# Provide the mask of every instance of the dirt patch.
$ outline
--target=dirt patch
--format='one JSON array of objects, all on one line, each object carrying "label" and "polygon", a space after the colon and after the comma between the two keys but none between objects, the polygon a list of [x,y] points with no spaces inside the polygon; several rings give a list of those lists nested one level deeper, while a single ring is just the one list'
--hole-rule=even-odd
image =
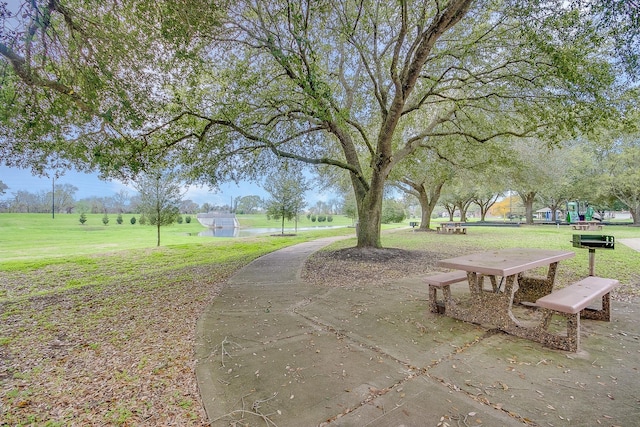
[{"label": "dirt patch", "polygon": [[379,249],[365,248],[364,249],[354,247],[334,251],[326,252],[327,258],[332,258],[338,260],[348,260],[362,262],[380,263],[397,261],[401,260],[407,262],[413,259],[422,260],[423,251],[415,251],[393,248],[383,248]]},{"label": "dirt patch", "polygon": [[147,275],[143,278],[129,281],[115,281],[107,286],[81,288],[0,305],[2,321],[0,349],[0,418],[9,425],[101,425],[156,426],[165,425],[204,426],[209,424],[201,403],[194,371],[195,365],[193,354],[196,321],[204,309],[218,293],[224,280],[235,268],[223,272],[219,266],[212,264]]},{"label": "dirt patch", "polygon": [[302,278],[315,285],[348,287],[381,284],[404,277],[423,274],[433,271],[438,260],[445,256],[441,253],[419,250],[409,250],[393,248],[372,249],[347,248],[333,251],[321,251],[314,254],[307,260],[303,269]]}]

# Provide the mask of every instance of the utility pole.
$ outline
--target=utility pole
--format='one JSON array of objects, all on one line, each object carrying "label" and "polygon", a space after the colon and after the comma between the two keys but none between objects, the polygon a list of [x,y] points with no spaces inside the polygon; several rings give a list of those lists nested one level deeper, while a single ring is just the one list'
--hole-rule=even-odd
[{"label": "utility pole", "polygon": [[55,174],[52,179],[52,218],[55,219]]}]

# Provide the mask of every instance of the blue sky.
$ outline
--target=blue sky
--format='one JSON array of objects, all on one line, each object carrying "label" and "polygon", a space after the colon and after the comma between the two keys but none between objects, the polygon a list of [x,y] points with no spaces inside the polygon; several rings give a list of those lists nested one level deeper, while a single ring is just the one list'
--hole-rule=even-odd
[{"label": "blue sky", "polygon": [[[131,186],[115,180],[109,181],[100,180],[96,174],[89,174],[73,171],[68,171],[56,180],[56,184],[70,184],[78,188],[75,198],[77,200],[93,196],[105,197],[112,196],[123,189],[127,191],[132,195],[137,191]],[[185,188],[186,193],[182,199],[189,199],[201,205],[206,202],[223,205],[231,203],[231,197],[254,195],[267,198],[266,192],[256,184],[244,183],[238,184],[230,183],[221,186],[219,191],[211,190],[207,187],[193,187]],[[33,176],[29,170],[0,166],[0,180],[9,187],[6,191],[5,195],[0,197],[5,199],[12,197],[13,193],[22,190],[34,193],[51,190],[52,178]]]},{"label": "blue sky", "polygon": [[[231,203],[231,198],[253,195],[268,198],[269,194],[256,184],[247,182],[242,182],[238,184],[232,183],[222,184],[218,190],[211,190],[207,187],[185,186],[183,200],[191,200],[200,205],[207,202],[216,205],[227,205]],[[136,190],[131,186],[116,180],[106,181],[100,180],[97,174],[89,174],[73,171],[68,171],[56,180],[56,184],[70,184],[78,188],[74,198],[78,200],[93,196],[104,197],[112,196],[124,189],[131,195],[137,194]],[[29,170],[8,167],[0,165],[0,180],[9,187],[0,199],[7,199],[12,197],[15,192],[23,190],[35,193],[42,191],[47,192],[51,190],[52,178],[33,176]],[[313,190],[306,193],[307,206],[313,206],[318,201],[326,201],[337,196],[329,192],[319,192]]]}]

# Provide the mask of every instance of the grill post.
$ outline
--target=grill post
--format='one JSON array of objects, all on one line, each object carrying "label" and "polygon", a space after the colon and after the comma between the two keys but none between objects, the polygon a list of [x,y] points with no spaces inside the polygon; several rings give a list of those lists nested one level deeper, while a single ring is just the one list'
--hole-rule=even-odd
[{"label": "grill post", "polygon": [[589,249],[589,276],[595,276],[595,251],[597,248],[602,249],[614,249],[615,245],[615,240],[614,236],[600,235],[592,235],[590,234],[586,235],[574,234],[572,239],[573,247]]}]

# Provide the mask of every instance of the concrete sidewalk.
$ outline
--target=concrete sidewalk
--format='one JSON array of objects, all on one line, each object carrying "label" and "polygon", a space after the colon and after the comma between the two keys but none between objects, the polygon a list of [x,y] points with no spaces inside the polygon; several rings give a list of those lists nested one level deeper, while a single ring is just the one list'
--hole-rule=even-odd
[{"label": "concrete sidewalk", "polygon": [[307,256],[334,240],[324,239],[290,247],[262,257],[236,273],[200,319],[197,327],[196,372],[205,408],[213,426],[243,425],[260,426],[507,426],[528,425],[551,426],[640,426],[640,313],[637,306],[612,301],[612,323],[583,320],[580,353],[570,353],[545,348],[539,344],[428,312],[428,292],[420,277],[409,277],[396,283],[353,289],[313,287],[299,280],[300,269]]},{"label": "concrete sidewalk", "polygon": [[618,239],[618,242],[623,244],[637,251],[640,251],[640,238],[627,238],[625,239]]}]

